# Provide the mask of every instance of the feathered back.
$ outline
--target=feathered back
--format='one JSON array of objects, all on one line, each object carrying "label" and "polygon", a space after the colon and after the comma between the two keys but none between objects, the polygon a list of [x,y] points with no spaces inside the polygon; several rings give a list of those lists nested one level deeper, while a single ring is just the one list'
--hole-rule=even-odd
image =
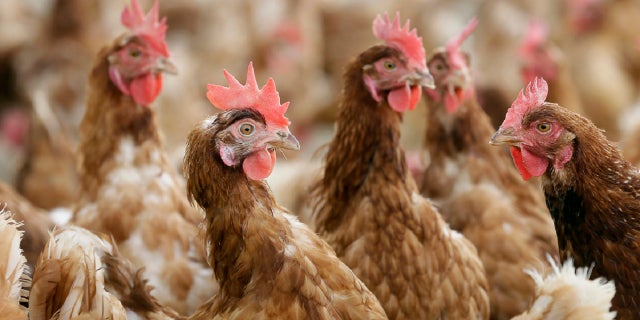
[{"label": "feathered back", "polygon": [[569,320],[587,319],[598,320],[606,320],[615,319],[616,312],[611,311],[611,302],[615,293],[614,283],[603,278],[590,280],[591,268],[575,268],[573,261],[570,257],[560,267],[551,259],[549,259],[554,271],[545,277],[537,271],[527,271],[536,282],[536,294],[534,302],[528,311],[512,319],[517,320],[560,319]]},{"label": "feathered back", "polygon": [[20,246],[23,232],[18,229],[21,225],[13,219],[11,213],[3,209],[0,210],[0,254],[0,287],[0,317],[12,318],[16,316],[26,319],[26,311],[20,305],[20,301],[26,301],[27,293],[25,289],[28,285],[29,280],[27,274],[26,259],[23,255]]},{"label": "feathered back", "polygon": [[374,36],[379,39],[385,41],[386,45],[402,51],[410,60],[410,64],[422,68],[426,68],[426,55],[423,43],[422,38],[417,35],[417,31],[415,28],[410,30],[410,20],[408,19],[403,27],[400,27],[400,16],[397,11],[393,23],[386,12],[383,19],[379,14],[375,19],[372,27]]},{"label": "feathered back", "polygon": [[274,124],[280,126],[287,126],[291,123],[284,115],[287,110],[289,102],[280,105],[280,98],[273,79],[269,78],[266,84],[260,89],[257,83],[252,63],[250,62],[248,68],[246,80],[246,84],[242,85],[235,77],[225,70],[224,73],[230,87],[219,86],[221,85],[208,84],[208,90],[206,95],[210,102],[217,108],[221,110],[252,108],[262,114],[267,123]]},{"label": "feathered back", "polygon": [[158,0],[155,1],[153,6],[149,13],[145,16],[137,0],[132,0],[131,4],[131,8],[126,7],[121,14],[121,22],[126,27],[135,35],[144,38],[153,48],[166,57],[168,57],[169,53],[165,38],[167,28],[166,21],[166,17],[159,21],[158,8]]},{"label": "feathered back", "polygon": [[102,260],[103,256],[112,252],[112,244],[83,228],[73,226],[66,229],[55,230],[51,235],[49,241],[39,258],[35,268],[29,301],[30,311],[30,319],[70,319],[84,315],[96,315],[104,319],[126,319],[125,311],[119,300],[104,290],[104,268]]},{"label": "feathered back", "polygon": [[520,91],[518,96],[506,113],[505,118],[500,128],[507,127],[518,127],[525,114],[532,109],[541,105],[545,102],[548,92],[548,84],[542,77],[537,77],[527,85],[527,87]]}]

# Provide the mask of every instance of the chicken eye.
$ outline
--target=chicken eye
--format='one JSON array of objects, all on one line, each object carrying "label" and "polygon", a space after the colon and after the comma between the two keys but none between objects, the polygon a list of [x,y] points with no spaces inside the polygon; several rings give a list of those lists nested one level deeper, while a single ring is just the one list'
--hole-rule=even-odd
[{"label": "chicken eye", "polygon": [[549,132],[551,128],[551,124],[547,123],[540,123],[536,125],[536,130],[541,133],[545,133]]},{"label": "chicken eye", "polygon": [[387,71],[391,71],[395,69],[396,68],[396,64],[390,61],[386,61],[385,63],[384,61],[384,67]]},{"label": "chicken eye", "polygon": [[255,128],[254,125],[247,123],[245,123],[239,126],[239,132],[243,135],[247,136],[252,134],[253,133]]},{"label": "chicken eye", "polygon": [[136,48],[133,48],[129,50],[129,56],[135,58],[139,57],[142,53],[141,50],[140,50]]}]

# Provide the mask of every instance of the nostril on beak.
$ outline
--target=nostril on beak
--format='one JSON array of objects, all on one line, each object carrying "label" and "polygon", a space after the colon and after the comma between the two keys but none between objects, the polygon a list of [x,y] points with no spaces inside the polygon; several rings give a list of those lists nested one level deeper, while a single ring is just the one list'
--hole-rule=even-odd
[{"label": "nostril on beak", "polygon": [[280,138],[284,138],[283,139],[288,137],[288,133],[282,131],[278,131],[277,134]]}]

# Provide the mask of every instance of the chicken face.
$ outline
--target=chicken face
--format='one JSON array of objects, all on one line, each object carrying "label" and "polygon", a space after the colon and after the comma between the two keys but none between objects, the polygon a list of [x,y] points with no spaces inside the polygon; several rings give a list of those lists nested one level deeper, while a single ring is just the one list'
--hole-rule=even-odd
[{"label": "chicken face", "polygon": [[532,20],[529,24],[527,33],[519,49],[519,54],[522,64],[522,77],[525,82],[532,82],[537,75],[548,80],[554,80],[558,72],[558,63],[561,54],[557,48],[548,43],[548,32],[546,27],[541,20]]},{"label": "chicken face", "polygon": [[458,106],[466,99],[473,95],[473,85],[468,66],[469,64],[469,58],[467,54],[460,54],[462,58],[460,65],[456,66],[452,66],[446,52],[438,52],[432,56],[427,63],[430,73],[434,76],[436,89],[424,89],[430,98],[437,102],[444,101],[445,107],[447,112],[452,113],[456,111]]},{"label": "chicken face", "polygon": [[391,48],[387,48],[386,54],[363,66],[363,79],[364,83],[374,100],[379,102],[383,100],[385,93],[387,101],[393,110],[399,112],[403,112],[409,110],[413,110],[420,99],[422,87],[434,87],[434,82],[433,78],[427,69],[417,66],[412,66],[407,59],[403,58],[400,52]]},{"label": "chicken face", "polygon": [[503,124],[497,132],[491,138],[490,143],[494,145],[509,145],[512,157],[522,177],[526,180],[533,176],[542,176],[546,171],[551,163],[554,169],[559,170],[570,160],[573,154],[573,142],[576,136],[571,132],[566,130],[562,124],[554,118],[550,110],[551,104],[546,103],[531,112],[524,114],[520,124],[508,125]]},{"label": "chicken face", "polygon": [[293,150],[299,150],[300,146],[295,136],[291,134],[287,126],[268,125],[260,113],[251,109],[242,109],[223,112],[216,117],[214,123],[221,121],[230,123],[216,134],[216,139],[220,157],[226,166],[236,166],[241,164],[245,173],[250,179],[259,180],[267,178],[272,171],[275,164],[276,152],[278,148]]},{"label": "chicken face", "polygon": [[125,38],[121,46],[115,51],[108,56],[109,66],[109,75],[111,80],[124,95],[131,95],[135,102],[140,105],[148,105],[153,102],[160,92],[162,85],[162,79],[161,72],[176,73],[176,68],[168,59],[164,52],[156,49],[140,37],[133,36]]}]

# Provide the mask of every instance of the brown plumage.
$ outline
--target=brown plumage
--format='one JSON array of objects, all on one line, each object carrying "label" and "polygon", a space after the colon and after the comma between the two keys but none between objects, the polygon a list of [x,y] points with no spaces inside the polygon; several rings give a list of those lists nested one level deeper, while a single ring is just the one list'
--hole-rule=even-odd
[{"label": "brown plumage", "polygon": [[522,271],[527,268],[544,269],[546,254],[558,257],[557,241],[553,224],[537,186],[521,180],[509,157],[503,150],[492,147],[487,143],[494,131],[489,118],[477,102],[473,81],[467,59],[462,57],[463,63],[451,64],[450,55],[463,53],[450,53],[443,49],[437,49],[428,60],[427,64],[435,79],[437,89],[426,89],[427,105],[426,129],[423,154],[425,170],[423,174],[421,189],[422,194],[432,199],[438,206],[442,215],[452,228],[459,231],[475,245],[485,268],[490,289],[491,315],[493,319],[507,319],[525,310],[534,293],[534,281]]},{"label": "brown plumage", "polygon": [[[80,147],[81,199],[74,214],[73,222],[92,231],[112,235],[121,252],[138,267],[146,266],[145,274],[154,288],[153,294],[163,303],[183,314],[190,314],[199,305],[214,294],[217,289],[211,270],[206,262],[203,235],[199,227],[203,214],[188,203],[183,181],[168,161],[158,129],[152,102],[160,91],[163,71],[175,71],[175,67],[168,61],[164,51],[156,48],[164,43],[164,38],[151,42],[147,36],[127,33],[99,52],[90,75],[86,111],[80,127],[81,140]],[[150,25],[163,25],[157,22]]]},{"label": "brown plumage", "polygon": [[66,229],[59,229],[53,232],[36,265],[29,297],[29,318],[34,320],[63,319],[126,319],[125,309],[115,296],[105,290],[103,258],[106,254],[111,254],[113,248],[111,243],[82,228],[73,226]]},{"label": "brown plumage", "polygon": [[30,280],[27,274],[26,260],[20,248],[20,243],[24,232],[19,230],[20,223],[13,219],[11,212],[0,208],[0,319],[13,320],[27,320],[27,311],[19,302],[26,301],[28,293],[26,291]]},{"label": "brown plumage", "polygon": [[[252,109],[236,109],[220,113],[204,121],[190,133],[184,162],[189,194],[205,211],[210,264],[220,285],[220,291],[210,302],[202,306],[191,319],[386,319],[384,312],[375,297],[350,269],[337,258],[334,251],[312,231],[276,203],[265,181],[251,179],[244,172],[250,165],[246,159],[259,152],[276,148],[296,149],[300,147],[286,127],[275,127],[260,113]],[[240,137],[236,130],[247,125],[254,126],[257,139]],[[238,164],[230,166],[223,162],[221,156],[230,152]]]},{"label": "brown plumage", "polygon": [[616,294],[613,300],[613,308],[618,314],[618,319],[636,319],[640,313],[640,176],[638,169],[622,158],[620,151],[606,139],[602,131],[589,120],[556,104],[545,102],[547,88],[545,80],[537,79],[523,91],[513,104],[500,128],[490,140],[497,145],[509,145],[516,164],[523,178],[527,179],[532,176],[542,176],[542,183],[548,208],[554,221],[562,260],[572,257],[579,268],[593,266],[592,278],[601,277],[615,281]]},{"label": "brown plumage", "polygon": [[12,212],[15,220],[22,224],[21,229],[25,231],[24,237],[21,242],[21,247],[28,262],[31,266],[35,265],[38,256],[44,247],[48,239],[48,232],[53,229],[54,223],[51,219],[48,212],[33,205],[8,185],[0,182],[0,207],[6,205],[6,209]]},{"label": "brown plumage", "polygon": [[[426,319],[449,318],[487,319],[489,314],[488,289],[483,267],[472,244],[456,232],[451,230],[429,201],[421,196],[412,177],[408,173],[404,152],[399,143],[401,114],[391,109],[387,100],[392,92],[406,86],[419,87],[429,73],[425,69],[416,70],[407,66],[407,58],[401,51],[380,44],[366,50],[347,66],[346,70],[335,135],[329,146],[323,178],[313,188],[315,211],[312,218],[315,229],[333,246],[337,254],[376,295],[390,319]],[[381,64],[388,69],[390,62],[394,67],[392,73],[400,69],[400,83],[392,83],[392,87],[379,88],[380,102],[376,101],[365,84],[365,76],[384,82],[384,75],[373,72]],[[404,82],[420,74],[420,82]]]}]

